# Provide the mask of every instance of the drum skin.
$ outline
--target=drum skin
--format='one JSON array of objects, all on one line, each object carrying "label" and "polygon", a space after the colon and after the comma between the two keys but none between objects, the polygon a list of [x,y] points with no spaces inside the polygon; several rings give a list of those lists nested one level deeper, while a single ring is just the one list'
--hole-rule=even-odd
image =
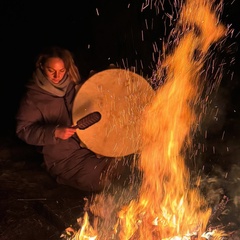
[{"label": "drum skin", "polygon": [[141,141],[140,131],[141,117],[146,106],[150,103],[152,98],[154,95],[154,91],[148,82],[144,78],[137,74],[128,70],[120,69],[108,69],[95,74],[88,79],[81,87],[78,91],[74,100],[72,114],[74,125],[81,118],[93,112],[99,112],[102,120],[83,130],[77,129],[76,132],[82,143],[89,149],[99,155],[111,157],[121,157],[138,152]]}]

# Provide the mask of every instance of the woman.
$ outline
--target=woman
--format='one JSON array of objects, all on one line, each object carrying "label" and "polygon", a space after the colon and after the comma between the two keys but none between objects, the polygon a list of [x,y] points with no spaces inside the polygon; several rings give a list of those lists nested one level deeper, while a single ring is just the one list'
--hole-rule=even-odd
[{"label": "woman", "polygon": [[56,178],[58,183],[68,185],[84,191],[101,191],[107,182],[105,175],[109,170],[111,162],[115,162],[113,159],[104,157],[99,158],[94,153],[87,149],[80,146],[80,141],[76,133],[76,128],[72,127],[72,107],[77,87],[79,86],[80,76],[72,55],[68,50],[57,47],[50,47],[40,54],[36,62],[36,67],[31,80],[27,85],[26,92],[20,104],[19,110],[16,117],[16,133],[19,138],[28,144],[41,147],[46,168],[49,173]]}]

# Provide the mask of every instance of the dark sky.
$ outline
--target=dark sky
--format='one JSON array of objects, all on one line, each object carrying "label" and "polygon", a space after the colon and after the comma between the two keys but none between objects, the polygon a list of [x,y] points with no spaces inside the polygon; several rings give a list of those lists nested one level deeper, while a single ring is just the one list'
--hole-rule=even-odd
[{"label": "dark sky", "polygon": [[[34,60],[36,55],[43,46],[50,45],[60,45],[69,49],[73,52],[83,78],[87,77],[90,70],[93,69],[99,71],[105,69],[111,63],[117,63],[122,66],[137,66],[137,71],[142,71],[146,75],[151,74],[156,62],[153,57],[153,43],[156,43],[161,49],[161,39],[167,35],[168,28],[163,27],[169,24],[167,13],[172,14],[173,9],[167,2],[164,6],[164,11],[155,7],[148,6],[141,11],[142,4],[155,1],[137,0],[97,0],[87,1],[69,0],[64,2],[53,0],[38,0],[34,1],[18,0],[5,0],[0,2],[0,19],[1,73],[2,77],[1,98],[1,114],[2,126],[4,126],[3,132],[14,132],[14,115],[26,81],[31,74]],[[235,30],[231,40],[234,44],[234,49],[236,49],[236,42],[239,42],[238,34],[240,26],[240,17],[236,1],[225,1],[222,21]],[[235,79],[235,82],[226,84],[228,89],[234,93],[238,84]],[[239,103],[237,98],[227,96],[228,100],[234,98],[234,103],[239,110]],[[236,51],[236,58],[239,66],[238,53]],[[144,30],[144,41],[142,41],[142,30]],[[146,20],[149,27],[146,30]]]}]

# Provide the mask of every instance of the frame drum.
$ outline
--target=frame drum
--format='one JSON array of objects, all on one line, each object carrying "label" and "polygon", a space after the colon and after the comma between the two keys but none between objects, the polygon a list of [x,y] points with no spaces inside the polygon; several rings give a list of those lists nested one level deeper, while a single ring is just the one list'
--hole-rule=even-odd
[{"label": "frame drum", "polygon": [[144,78],[137,74],[128,70],[118,69],[108,69],[95,74],[88,79],[80,88],[77,93],[74,100],[72,114],[73,120],[73,124],[76,124],[78,120],[93,112],[98,112],[102,115],[100,121],[83,130],[77,129],[76,132],[82,143],[90,150],[99,155],[110,157],[121,157],[138,152],[141,142],[140,129],[141,119],[144,109],[151,100],[154,95],[154,91],[148,82]]}]

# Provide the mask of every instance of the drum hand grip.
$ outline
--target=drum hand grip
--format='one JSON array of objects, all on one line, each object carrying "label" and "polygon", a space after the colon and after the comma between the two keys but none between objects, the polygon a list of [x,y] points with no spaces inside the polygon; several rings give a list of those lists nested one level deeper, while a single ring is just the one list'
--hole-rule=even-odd
[{"label": "drum hand grip", "polygon": [[99,121],[100,121],[101,117],[101,114],[98,112],[93,112],[89,114],[78,120],[76,126],[75,124],[74,128],[80,128],[78,129],[83,130],[91,126]]}]

